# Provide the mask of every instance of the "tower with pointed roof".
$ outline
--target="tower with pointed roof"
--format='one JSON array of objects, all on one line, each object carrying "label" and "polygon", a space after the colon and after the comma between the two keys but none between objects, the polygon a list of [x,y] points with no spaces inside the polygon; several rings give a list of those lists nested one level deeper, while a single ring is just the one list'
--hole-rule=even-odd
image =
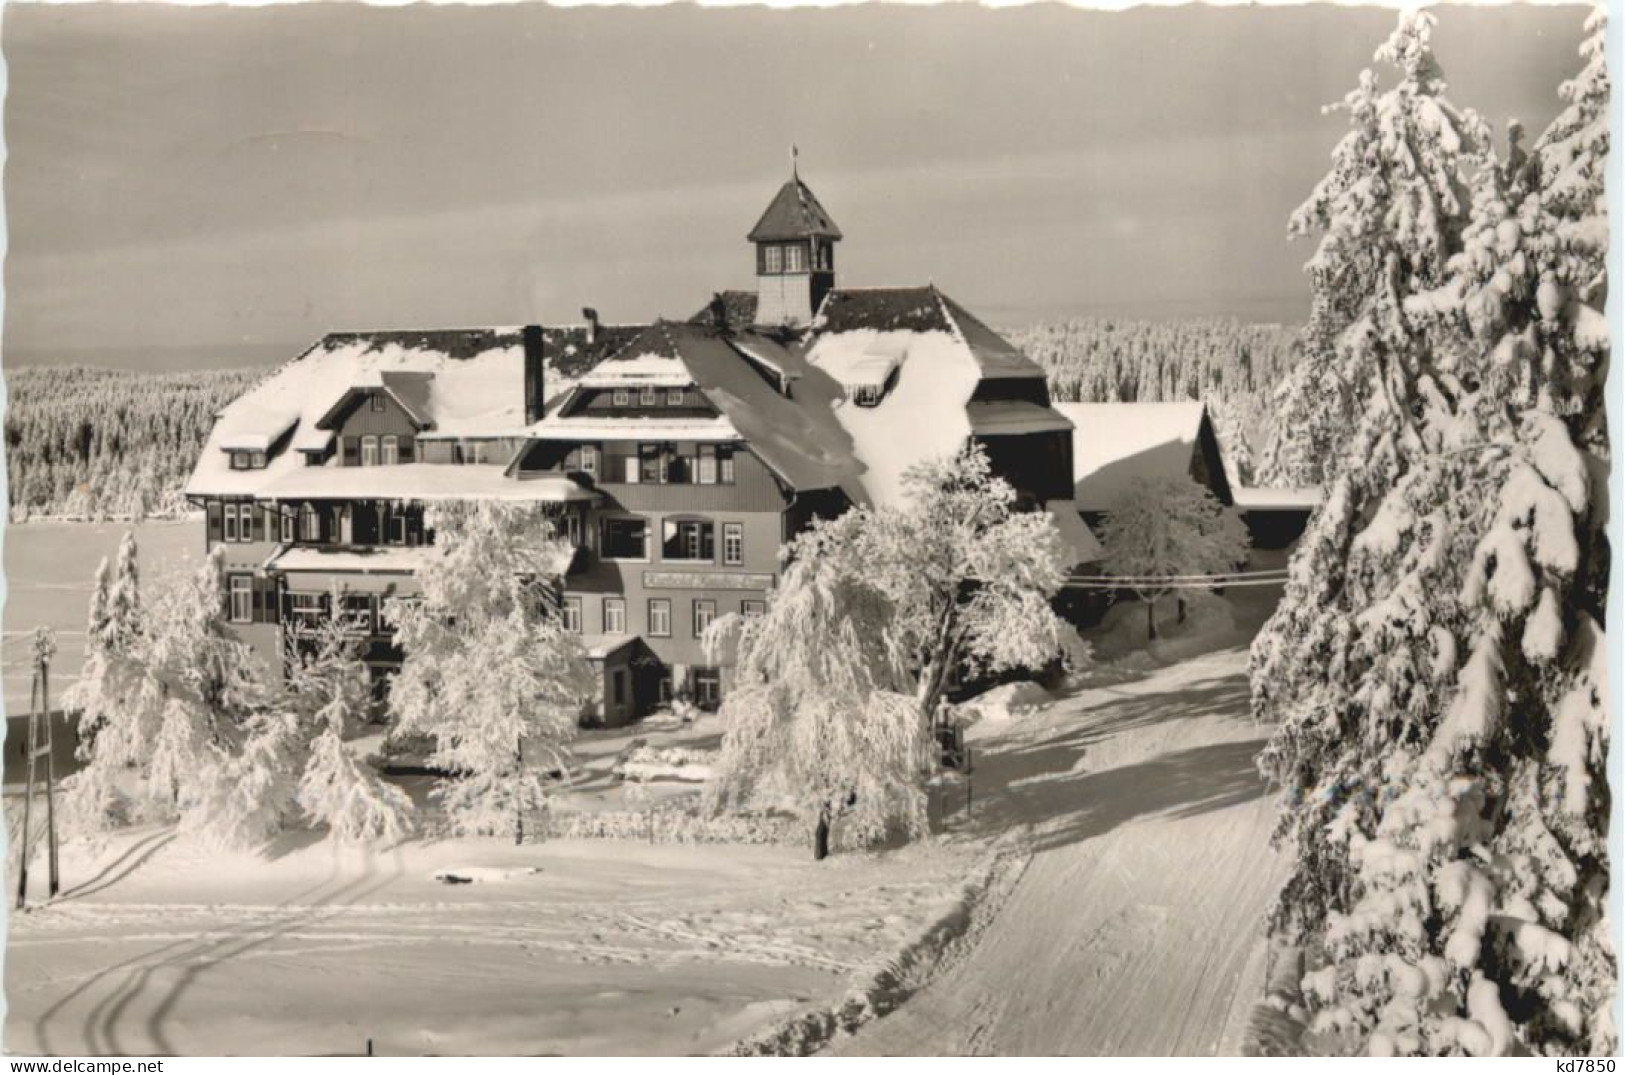
[{"label": "tower with pointed roof", "polygon": [[801,328],[809,325],[825,296],[834,288],[834,244],[842,238],[842,232],[792,165],[792,176],[780,189],[747,237],[756,249],[758,290],[756,322],[760,326]]}]

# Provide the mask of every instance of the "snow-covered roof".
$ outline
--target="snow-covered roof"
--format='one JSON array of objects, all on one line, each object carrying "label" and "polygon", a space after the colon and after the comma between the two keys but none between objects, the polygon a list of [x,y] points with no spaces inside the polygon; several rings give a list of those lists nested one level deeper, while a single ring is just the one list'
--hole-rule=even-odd
[{"label": "snow-covered roof", "polygon": [[1079,509],[1086,512],[1109,511],[1119,497],[1137,483],[1160,477],[1189,477],[1206,418],[1204,403],[1196,402],[1163,403],[1056,403],[1053,408],[1072,422],[1075,499]]},{"label": "snow-covered roof", "polygon": [[1101,561],[1105,555],[1104,548],[1082,517],[1074,501],[1051,500],[1046,506],[1053,518],[1064,542],[1074,557],[1069,567]]},{"label": "snow-covered roof", "polygon": [[602,660],[636,641],[638,636],[623,634],[584,634],[579,638],[587,658],[593,660]]},{"label": "snow-covered roof", "polygon": [[724,414],[712,418],[647,416],[633,417],[602,417],[577,415],[562,417],[547,417],[525,430],[524,435],[539,440],[592,441],[640,440],[649,441],[666,441],[673,440],[722,443],[739,441],[743,437]]},{"label": "snow-covered roof", "polygon": [[282,500],[351,499],[451,500],[484,499],[561,502],[596,500],[601,494],[562,476],[521,479],[506,476],[504,467],[492,465],[463,465],[412,463],[387,466],[340,466],[296,467],[283,473],[257,491],[258,496]]},{"label": "snow-covered roof", "polygon": [[1251,487],[1239,487],[1234,490],[1235,506],[1240,511],[1311,511],[1320,505],[1324,497],[1323,490],[1317,487],[1273,488]]},{"label": "snow-covered roof", "polygon": [[582,388],[668,387],[683,388],[693,383],[682,363],[673,357],[652,352],[644,352],[609,358],[581,376],[579,383]]},{"label": "snow-covered roof", "polygon": [[831,290],[822,303],[812,326],[815,335],[863,330],[925,332],[940,332],[952,336],[975,362],[982,379],[1029,378],[1044,379],[1044,370],[934,285],[920,287],[897,287]]},{"label": "snow-covered roof", "polygon": [[296,546],[280,549],[264,562],[264,569],[285,572],[336,572],[374,574],[411,574],[423,567],[432,551],[427,547],[371,547],[367,548]]},{"label": "snow-covered roof", "polygon": [[354,381],[339,396],[315,424],[320,429],[332,429],[344,410],[358,394],[381,392],[391,398],[407,415],[419,431],[434,426],[429,397],[431,383],[435,375],[432,371],[381,370],[375,367],[358,368]]},{"label": "snow-covered roof", "polygon": [[1052,408],[1026,401],[1001,400],[997,401],[973,401],[966,406],[973,433],[980,436],[1013,435],[1028,433],[1067,431],[1073,429],[1072,422]]}]

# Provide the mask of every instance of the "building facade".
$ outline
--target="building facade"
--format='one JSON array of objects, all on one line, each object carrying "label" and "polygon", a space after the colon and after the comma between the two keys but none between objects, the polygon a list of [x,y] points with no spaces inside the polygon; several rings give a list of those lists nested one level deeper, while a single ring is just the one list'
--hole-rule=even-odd
[{"label": "building facade", "polygon": [[431,504],[446,500],[499,499],[550,504],[562,532],[578,549],[564,581],[560,614],[602,673],[597,718],[620,724],[680,696],[714,706],[728,689],[729,670],[701,642],[707,626],[720,616],[762,611],[779,572],[779,549],[813,522],[859,504],[895,503],[910,464],[978,442],[1032,510],[1050,510],[1081,563],[1100,552],[1073,503],[1072,424],[1052,407],[1043,371],[936,287],[841,290],[834,280],[834,247],[842,233],[799,176],[791,177],[750,232],[757,286],[753,292],[722,292],[690,320],[626,326],[602,325],[593,311],[581,326],[331,334],[221,413],[187,489],[204,511],[207,546],[225,548],[229,621],[269,661],[277,662],[337,595],[364,645],[381,697],[401,659],[383,610],[387,598],[415,594],[415,573],[434,552]]}]

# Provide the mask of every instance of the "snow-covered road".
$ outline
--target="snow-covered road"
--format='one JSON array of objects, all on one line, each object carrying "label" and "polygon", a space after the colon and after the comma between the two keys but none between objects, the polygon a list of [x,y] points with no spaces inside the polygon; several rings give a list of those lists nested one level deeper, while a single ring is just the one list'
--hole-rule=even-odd
[{"label": "snow-covered road", "polygon": [[834,1044],[832,1051],[854,1055],[1207,1054],[1239,1052],[1241,1031],[1263,985],[1262,916],[1282,876],[1282,864],[1268,844],[1275,812],[1252,762],[1268,735],[1247,716],[1246,652],[1231,648],[1162,669],[1137,680],[1083,691],[1034,716],[977,728],[976,815],[969,824],[991,832],[1030,823],[1033,856],[1008,898],[967,953],[898,1010]]}]

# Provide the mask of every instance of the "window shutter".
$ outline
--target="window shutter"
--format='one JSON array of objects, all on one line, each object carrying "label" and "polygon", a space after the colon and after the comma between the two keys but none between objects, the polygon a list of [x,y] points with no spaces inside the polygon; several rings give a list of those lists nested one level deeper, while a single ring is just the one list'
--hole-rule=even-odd
[{"label": "window shutter", "polygon": [[404,464],[414,462],[414,450],[415,438],[408,436],[404,436],[399,439],[399,461]]},{"label": "window shutter", "polygon": [[341,438],[342,452],[342,466],[355,466],[359,464],[359,453],[358,438],[349,436]]},{"label": "window shutter", "polygon": [[207,539],[209,546],[222,541],[222,508],[219,501],[210,501],[207,505],[206,511],[207,525]]},{"label": "window shutter", "polygon": [[250,540],[254,542],[262,542],[265,538],[265,510],[263,506],[255,504],[249,506],[248,512],[250,523]]}]

